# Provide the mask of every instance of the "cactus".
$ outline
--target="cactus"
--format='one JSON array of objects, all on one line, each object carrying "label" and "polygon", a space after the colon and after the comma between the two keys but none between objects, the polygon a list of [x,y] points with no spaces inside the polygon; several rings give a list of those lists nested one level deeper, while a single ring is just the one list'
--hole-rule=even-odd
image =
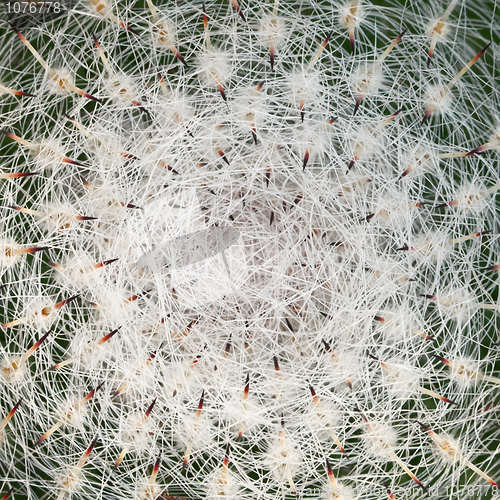
[{"label": "cactus", "polygon": [[499,20],[493,5],[480,3],[480,15],[466,2],[378,5],[356,0],[345,3],[262,0],[137,2],[89,0],[48,19],[55,6],[39,3],[33,18],[3,13],[0,98],[1,219],[0,497],[18,499],[267,500],[299,497],[331,500],[492,498],[498,493],[500,430],[498,411],[500,377],[498,277],[500,266],[498,195],[500,190],[497,67]]}]

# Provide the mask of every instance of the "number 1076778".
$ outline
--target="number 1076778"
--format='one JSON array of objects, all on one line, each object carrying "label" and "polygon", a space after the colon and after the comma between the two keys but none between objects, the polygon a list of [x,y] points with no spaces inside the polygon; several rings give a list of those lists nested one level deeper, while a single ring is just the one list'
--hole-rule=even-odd
[{"label": "number 1076778", "polygon": [[8,14],[35,14],[39,13],[52,12],[57,14],[65,10],[63,5],[59,2],[43,1],[11,1],[7,0],[5,3],[5,7]]}]

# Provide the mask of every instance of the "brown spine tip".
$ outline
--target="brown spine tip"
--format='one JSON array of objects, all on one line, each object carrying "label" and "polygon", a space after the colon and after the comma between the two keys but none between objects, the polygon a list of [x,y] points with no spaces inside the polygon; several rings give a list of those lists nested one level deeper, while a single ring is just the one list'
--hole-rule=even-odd
[{"label": "brown spine tip", "polygon": [[225,347],[225,356],[226,356],[230,353],[231,345],[232,334],[231,333]]},{"label": "brown spine tip", "polygon": [[189,67],[184,58],[180,53],[178,50],[175,54],[176,57],[186,68],[190,68]]},{"label": "brown spine tip", "polygon": [[432,110],[427,110],[425,113],[421,122],[421,126],[423,126],[432,114]]},{"label": "brown spine tip", "polygon": [[99,103],[102,104],[103,102],[102,100],[96,97],[89,93],[85,92],[83,92],[82,96],[88,99]]},{"label": "brown spine tip", "polygon": [[363,96],[358,96],[357,100],[356,98],[355,108],[354,106],[353,116],[355,116],[358,110],[363,98]]},{"label": "brown spine tip", "polygon": [[14,173],[5,174],[7,178],[22,178],[30,176],[39,175],[37,172],[12,172]]},{"label": "brown spine tip", "polygon": [[26,40],[24,36],[13,24],[8,21],[7,21],[11,28],[22,41]]},{"label": "brown spine tip", "polygon": [[355,50],[355,43],[354,30],[350,30],[349,33],[349,40],[350,44],[351,54],[354,54]]},{"label": "brown spine tip", "polygon": [[417,420],[416,421],[421,427],[421,428],[427,432],[431,431],[430,430],[430,428],[426,425]]},{"label": "brown spine tip", "polygon": [[131,100],[132,104],[136,106],[140,111],[148,115],[149,116],[151,116],[150,112],[140,104],[141,103],[135,100]]},{"label": "brown spine tip", "polygon": [[230,163],[225,155],[224,151],[223,151],[220,149],[218,149],[217,152],[219,155],[228,166],[230,166]]},{"label": "brown spine tip", "polygon": [[97,220],[97,218],[96,217],[84,216],[79,216],[79,215],[75,217],[75,218],[80,221],[84,221]]},{"label": "brown spine tip", "polygon": [[86,188],[91,190],[92,188],[91,184],[81,175],[79,177],[83,184]]},{"label": "brown spine tip", "polygon": [[423,297],[430,300],[436,300],[436,296],[435,295],[425,294],[419,294],[419,296]]},{"label": "brown spine tip", "polygon": [[279,363],[277,356],[273,356],[274,367],[276,371],[279,371],[280,370]]},{"label": "brown spine tip", "polygon": [[102,262],[103,266],[105,266],[109,265],[114,262],[115,262],[120,259],[118,258],[113,259],[107,260]]},{"label": "brown spine tip", "polygon": [[434,208],[437,209],[446,207],[450,207],[453,206],[453,201],[448,201],[450,202],[445,202],[438,205]]},{"label": "brown spine tip", "polygon": [[203,14],[203,18],[204,26],[207,27],[208,25],[208,19],[206,11],[205,3],[203,3],[202,8]]},{"label": "brown spine tip", "polygon": [[486,146],[483,144],[468,152],[465,156],[467,157],[469,156],[482,154],[483,148],[484,150]]},{"label": "brown spine tip", "polygon": [[106,342],[112,338],[121,328],[123,326],[119,326],[119,327],[112,331],[108,334],[101,338],[98,343],[100,345]]},{"label": "brown spine tip", "polygon": [[246,19],[239,4],[238,4],[237,0],[231,0],[232,3],[235,9],[240,16],[243,21],[246,22]]},{"label": "brown spine tip", "polygon": [[124,156],[124,158],[137,161],[140,160],[139,158],[133,155],[128,153],[123,152],[121,153],[120,153],[123,158]]},{"label": "brown spine tip", "polygon": [[450,365],[450,361],[447,359],[443,357],[433,354],[431,355],[433,356],[437,359],[443,363],[447,365]]},{"label": "brown spine tip", "polygon": [[161,461],[161,452],[160,452],[158,457],[155,462],[155,464],[153,468],[153,475],[154,475],[158,472]]},{"label": "brown spine tip", "polygon": [[89,446],[85,452],[84,456],[88,457],[92,451],[95,446],[97,442],[97,436],[96,436]]},{"label": "brown spine tip", "polygon": [[428,490],[419,479],[414,476],[412,478],[417,485],[422,488],[425,493],[428,494],[429,494],[429,492]]},{"label": "brown spine tip", "polygon": [[41,444],[47,437],[47,436],[48,435],[44,434],[34,443],[33,447],[35,448]]},{"label": "brown spine tip", "polygon": [[480,58],[490,46],[492,43],[492,41],[490,41],[475,57],[476,60]]},{"label": "brown spine tip", "polygon": [[31,97],[35,97],[37,96],[23,91],[14,90],[14,94],[18,96]]},{"label": "brown spine tip", "polygon": [[305,156],[304,154],[303,162],[302,166],[303,170],[304,171],[306,167],[309,160],[310,155],[309,151],[306,151]]},{"label": "brown spine tip", "polygon": [[148,418],[153,409],[156,403],[157,399],[158,398],[154,398],[154,399],[150,405],[147,409],[145,413],[145,417]]},{"label": "brown spine tip", "polygon": [[64,157],[60,160],[64,163],[82,167],[84,167],[86,166],[82,163],[78,161],[65,157]]},{"label": "brown spine tip", "polygon": [[352,159],[349,164],[348,168],[346,172],[346,176],[348,174],[354,165],[355,163],[355,159]]},{"label": "brown spine tip", "polygon": [[258,144],[257,140],[256,129],[253,127],[251,132],[254,143],[256,145]]},{"label": "brown spine tip", "polygon": [[221,95],[221,96],[226,103],[227,103],[227,99],[224,88],[223,87],[221,84],[218,84],[218,89]]},{"label": "brown spine tip", "polygon": [[406,169],[400,176],[399,176],[397,180],[399,181],[400,180],[409,174],[411,170],[411,168]]},{"label": "brown spine tip", "polygon": [[368,424],[368,420],[367,418],[362,411],[358,408],[358,411],[364,422]]},{"label": "brown spine tip", "polygon": [[9,413],[9,415],[13,416],[18,409],[22,402],[24,398],[22,396],[20,399],[15,405]]},{"label": "brown spine tip", "polygon": [[35,342],[30,350],[31,351],[33,352],[41,346],[41,345],[47,338],[52,331],[52,329],[49,330],[49,331],[42,336],[39,340]]},{"label": "brown spine tip", "polygon": [[104,380],[103,382],[102,382],[92,391],[90,391],[94,394],[93,395],[98,391],[101,389],[105,382]]},{"label": "brown spine tip", "polygon": [[[179,175],[179,172],[171,166],[169,165],[166,166],[167,170],[172,172],[177,175]],[[133,206],[133,208],[138,208],[142,209],[141,207],[137,207]],[[132,207],[127,207],[130,208]]]},{"label": "brown spine tip", "polygon": [[427,64],[427,68],[429,68],[430,64],[431,61],[433,56],[434,50],[432,49],[430,49],[428,53]]},{"label": "brown spine tip", "polygon": [[80,296],[82,294],[78,294],[66,299],[65,299],[55,304],[55,309],[58,309],[70,303]]},{"label": "brown spine tip", "polygon": [[25,250],[27,254],[28,253],[31,254],[36,253],[42,251],[48,250],[50,248],[48,247],[32,247]]},{"label": "brown spine tip", "polygon": [[203,407],[204,402],[205,390],[203,389],[201,397],[199,401],[198,407],[198,411],[201,411]]},{"label": "brown spine tip", "polygon": [[11,488],[2,498],[2,500],[6,500],[10,497],[13,492],[14,488]]},{"label": "brown spine tip", "polygon": [[333,33],[333,30],[331,30],[328,34],[324,41],[322,45],[324,46],[322,47],[326,47],[326,46],[330,39]]},{"label": "brown spine tip", "polygon": [[326,459],[326,463],[327,471],[329,476],[333,475],[333,471],[330,463],[327,457]]},{"label": "brown spine tip", "polygon": [[1,129],[0,132],[1,133],[5,135],[7,137],[13,140],[15,140],[18,138],[15,135],[5,130]]},{"label": "brown spine tip", "polygon": [[130,26],[125,24],[126,23],[121,23],[122,27],[124,27],[128,31],[132,33],[137,36],[139,36],[139,33],[134,29]]},{"label": "brown spine tip", "polygon": [[268,168],[265,175],[266,181],[266,187],[269,187],[271,171],[271,168]]}]

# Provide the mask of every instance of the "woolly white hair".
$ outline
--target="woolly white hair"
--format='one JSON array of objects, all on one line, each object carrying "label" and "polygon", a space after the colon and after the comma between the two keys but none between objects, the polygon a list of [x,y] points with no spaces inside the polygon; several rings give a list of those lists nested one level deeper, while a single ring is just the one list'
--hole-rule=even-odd
[{"label": "woolly white hair", "polygon": [[440,499],[464,499],[472,487],[487,499],[500,477],[500,421],[497,413],[500,360],[498,344],[499,168],[498,20],[486,2],[417,3],[387,7],[355,0],[346,3],[264,0],[172,0],[158,4],[94,0],[79,5],[52,22],[24,25],[22,16],[9,18],[13,28],[2,29],[0,181],[3,215],[0,225],[1,318],[0,355],[0,498],[12,489],[16,499],[247,499],[278,500],[297,496],[343,499],[417,498],[424,489]]}]

